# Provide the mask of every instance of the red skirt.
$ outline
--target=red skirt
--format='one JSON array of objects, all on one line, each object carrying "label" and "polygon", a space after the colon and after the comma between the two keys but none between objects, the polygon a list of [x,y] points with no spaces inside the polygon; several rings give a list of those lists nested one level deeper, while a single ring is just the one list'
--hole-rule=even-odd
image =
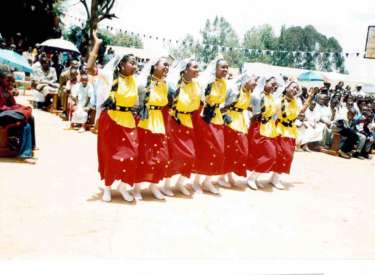
[{"label": "red skirt", "polygon": [[193,129],[189,128],[177,123],[173,117],[169,116],[167,119],[167,126],[168,148],[170,163],[166,172],[166,177],[172,177],[173,175],[180,174],[186,177],[190,177],[194,164],[196,157],[196,153],[195,149],[194,142],[195,137]]},{"label": "red skirt", "polygon": [[234,130],[227,126],[224,129],[225,151],[224,172],[226,173],[233,172],[240,176],[246,176],[247,165],[248,151],[248,139],[247,135],[240,132]]},{"label": "red skirt", "polygon": [[259,122],[252,122],[248,134],[248,148],[249,150],[247,164],[247,170],[253,171],[261,173],[265,173],[273,171],[273,169],[277,160],[277,150],[276,139],[263,136],[260,133],[260,126]]},{"label": "red skirt", "polygon": [[196,157],[194,168],[194,172],[199,174],[206,175],[219,175],[224,174],[224,155],[225,151],[224,140],[224,127],[221,125],[217,125],[210,123],[206,123],[197,112],[197,114],[193,115],[194,121],[194,125]]},{"label": "red skirt", "polygon": [[105,181],[105,186],[110,186],[116,180],[120,180],[131,185],[135,183],[135,180],[139,145],[137,128],[127,128],[117,124],[108,116],[107,112],[103,111],[100,116],[98,123],[98,142],[97,144],[99,171],[101,179]]},{"label": "red skirt", "polygon": [[156,134],[146,129],[138,128],[139,145],[139,150],[136,180],[137,183],[144,182],[157,183],[164,178],[169,164],[169,159],[167,139],[167,135],[163,134]]},{"label": "red skirt", "polygon": [[296,144],[295,138],[291,138],[279,136],[276,138],[277,144],[277,161],[274,168],[274,171],[278,173],[284,173],[289,174],[290,172],[292,162]]}]

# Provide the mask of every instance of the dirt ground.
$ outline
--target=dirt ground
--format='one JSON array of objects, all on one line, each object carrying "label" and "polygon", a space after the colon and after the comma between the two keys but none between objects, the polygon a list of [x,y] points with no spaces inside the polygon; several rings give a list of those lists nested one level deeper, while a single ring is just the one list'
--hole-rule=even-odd
[{"label": "dirt ground", "polygon": [[65,130],[68,125],[53,114],[35,110],[38,152],[36,165],[17,163],[10,159],[0,159],[0,259],[82,259],[167,259],[208,260],[235,259],[239,260],[258,259],[308,260],[313,259],[329,260],[342,259],[375,259],[375,160],[348,160],[319,153],[296,153],[291,175],[283,177],[288,187],[285,191],[275,190],[268,186],[263,190],[254,191],[249,189],[221,189],[221,195],[196,194],[188,198],[180,196],[161,202],[154,199],[146,191],[144,200],[133,203],[125,203],[117,191],[113,191],[113,200],[110,204],[101,201],[101,184],[97,173],[96,136],[90,132],[81,133]]}]

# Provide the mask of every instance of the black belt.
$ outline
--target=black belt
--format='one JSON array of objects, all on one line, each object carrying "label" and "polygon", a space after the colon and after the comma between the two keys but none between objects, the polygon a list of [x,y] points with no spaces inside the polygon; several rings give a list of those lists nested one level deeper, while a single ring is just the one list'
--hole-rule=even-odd
[{"label": "black belt", "polygon": [[215,109],[220,107],[220,104],[216,104],[210,105],[212,104],[206,104],[212,108],[216,108]]},{"label": "black belt", "polygon": [[163,106],[159,106],[151,105],[147,107],[151,110],[162,110]]},{"label": "black belt", "polygon": [[176,112],[175,110],[176,114],[188,114],[189,115],[193,113],[194,112],[185,112],[176,110]]},{"label": "black belt", "polygon": [[292,127],[293,126],[293,122],[296,120],[291,120],[293,121],[282,121],[281,124],[286,127]]},{"label": "black belt", "polygon": [[266,124],[267,123],[271,120],[272,116],[267,118],[262,118],[261,121],[262,124]]},{"label": "black belt", "polygon": [[243,112],[244,110],[245,109],[234,107],[230,107],[229,110],[237,112]]},{"label": "black belt", "polygon": [[116,105],[116,109],[117,111],[126,112],[131,112],[133,110],[132,107],[117,106]]}]

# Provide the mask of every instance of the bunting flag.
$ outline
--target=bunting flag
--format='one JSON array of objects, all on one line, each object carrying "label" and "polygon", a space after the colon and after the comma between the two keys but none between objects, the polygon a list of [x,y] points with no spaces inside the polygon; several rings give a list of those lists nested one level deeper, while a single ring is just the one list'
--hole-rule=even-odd
[{"label": "bunting flag", "polygon": [[[308,57],[317,58],[327,58],[334,61],[334,58],[356,58],[363,57],[365,53],[363,52],[336,52],[312,51],[291,51],[280,49],[276,50],[266,49],[228,47],[223,45],[215,45],[202,43],[204,48],[210,50],[216,49],[218,51],[226,52],[241,51],[245,53],[250,55],[254,54],[266,56],[274,56],[279,54],[283,54],[283,57],[287,57],[289,55],[295,57],[293,58],[299,57],[310,58]],[[108,31],[113,31],[133,36],[140,38],[166,42],[177,45],[193,47],[195,45],[191,42],[187,43],[187,42],[154,35],[150,34],[140,33],[133,32],[125,29],[115,27],[108,25],[104,25],[104,28]],[[73,16],[69,14],[63,13],[63,16],[71,19],[78,23],[76,24],[84,28],[87,20]]]}]

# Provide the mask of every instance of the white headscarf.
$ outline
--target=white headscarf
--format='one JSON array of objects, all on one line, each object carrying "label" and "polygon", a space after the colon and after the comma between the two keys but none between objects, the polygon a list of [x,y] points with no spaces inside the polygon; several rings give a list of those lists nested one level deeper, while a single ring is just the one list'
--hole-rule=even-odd
[{"label": "white headscarf", "polygon": [[108,97],[109,97],[114,79],[113,80],[113,75],[115,70],[125,55],[124,54],[118,55],[120,54],[116,54],[104,67],[100,72],[97,77],[97,79],[94,84],[96,92],[96,119],[98,119],[101,112],[101,106]]},{"label": "white headscarf", "polygon": [[268,75],[264,75],[258,80],[257,85],[252,94],[252,101],[253,113],[256,114],[260,112],[261,106],[261,100],[263,91],[267,81],[271,80],[273,78],[277,78],[272,74],[266,74]]},{"label": "white headscarf", "polygon": [[202,88],[203,92],[205,90],[208,84],[213,83],[216,79],[216,70],[217,64],[219,60],[224,60],[223,56],[219,55],[218,57],[213,60],[208,64],[206,68],[200,75],[198,79],[199,83]]},{"label": "white headscarf", "polygon": [[175,89],[179,80],[180,80],[181,74],[181,72],[185,71],[187,67],[187,65],[193,61],[195,61],[195,58],[191,57],[192,58],[187,58],[182,60],[176,61],[173,63],[169,71],[168,77],[167,78],[167,82]]}]

